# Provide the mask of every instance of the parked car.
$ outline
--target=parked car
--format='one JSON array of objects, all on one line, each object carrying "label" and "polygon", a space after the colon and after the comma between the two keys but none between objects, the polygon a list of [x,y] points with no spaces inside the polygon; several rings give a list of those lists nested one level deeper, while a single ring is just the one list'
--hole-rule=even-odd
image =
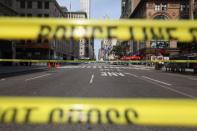
[{"label": "parked car", "polygon": [[139,56],[134,55],[132,56],[124,56],[119,60],[127,60],[125,61],[132,60],[139,60],[143,59]]}]

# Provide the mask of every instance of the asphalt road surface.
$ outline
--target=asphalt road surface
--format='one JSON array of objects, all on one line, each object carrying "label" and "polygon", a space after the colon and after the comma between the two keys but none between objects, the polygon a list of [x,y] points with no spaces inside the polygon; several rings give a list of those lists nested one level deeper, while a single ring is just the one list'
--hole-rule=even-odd
[{"label": "asphalt road surface", "polygon": [[[89,98],[93,97],[106,98],[184,98],[193,99],[197,98],[197,76],[193,75],[186,75],[157,71],[152,68],[139,65],[126,66],[120,65],[115,65],[92,63],[94,64],[89,64],[71,65],[63,66],[55,70],[50,70],[37,73],[33,73],[4,78],[0,78],[0,96],[43,96],[66,97],[82,97]],[[151,127],[129,126],[98,125],[94,126],[90,125],[60,125],[62,126],[46,125],[33,126],[31,125],[0,125],[0,130],[5,131],[52,131],[56,130],[65,131],[65,130],[72,131],[139,131],[163,131],[167,130],[174,131],[196,131],[197,128],[169,127]]]}]

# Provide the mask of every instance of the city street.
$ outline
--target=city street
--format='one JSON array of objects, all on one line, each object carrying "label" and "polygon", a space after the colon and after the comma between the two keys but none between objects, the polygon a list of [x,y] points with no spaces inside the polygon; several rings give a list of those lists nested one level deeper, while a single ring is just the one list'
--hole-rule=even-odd
[{"label": "city street", "polygon": [[102,0],[0,0],[0,131],[197,131],[197,0]]},{"label": "city street", "polygon": [[[66,97],[86,97],[93,98],[91,97],[108,98],[187,98],[192,99],[197,97],[197,75],[186,75],[174,73],[168,73],[154,70],[152,67],[146,67],[142,65],[132,65],[128,66],[120,65],[114,65],[95,63],[88,64],[70,65],[62,66],[57,69],[45,71],[42,72],[3,78],[0,79],[0,96],[43,96]],[[34,130],[38,131],[49,130],[65,130],[66,128],[69,130],[96,130],[100,131],[111,130],[141,130],[159,130],[165,128],[153,127],[147,127],[125,126],[93,126],[83,125],[85,126],[77,125],[67,125],[54,127],[50,125],[48,126],[13,126],[5,126],[1,125],[0,130]],[[196,129],[174,128],[166,128],[164,129],[176,130],[174,131],[183,130],[194,130]]]}]

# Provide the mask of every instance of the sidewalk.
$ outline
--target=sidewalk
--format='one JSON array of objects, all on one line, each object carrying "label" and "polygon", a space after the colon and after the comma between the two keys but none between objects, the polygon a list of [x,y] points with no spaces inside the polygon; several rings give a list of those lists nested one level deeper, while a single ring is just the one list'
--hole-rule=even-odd
[{"label": "sidewalk", "polygon": [[39,65],[34,65],[32,66],[0,66],[0,77],[6,77],[14,75],[29,73],[38,71],[47,70],[48,68],[47,66]]},{"label": "sidewalk", "polygon": [[[142,68],[155,69],[155,67],[154,66],[140,65],[128,65],[130,66],[138,68]],[[194,73],[194,70],[192,69],[186,68],[185,73]],[[160,71],[165,72],[166,71],[165,67],[162,67]],[[179,73],[177,72],[171,72],[174,73]]]}]

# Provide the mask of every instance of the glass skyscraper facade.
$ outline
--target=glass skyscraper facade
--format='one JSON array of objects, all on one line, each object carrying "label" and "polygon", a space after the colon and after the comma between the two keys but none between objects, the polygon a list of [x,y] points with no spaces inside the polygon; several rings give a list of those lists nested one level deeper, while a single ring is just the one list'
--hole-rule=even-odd
[{"label": "glass skyscraper facade", "polygon": [[87,17],[90,18],[91,14],[90,9],[91,11],[91,0],[80,0],[80,5],[81,11],[86,12],[87,13]]}]

